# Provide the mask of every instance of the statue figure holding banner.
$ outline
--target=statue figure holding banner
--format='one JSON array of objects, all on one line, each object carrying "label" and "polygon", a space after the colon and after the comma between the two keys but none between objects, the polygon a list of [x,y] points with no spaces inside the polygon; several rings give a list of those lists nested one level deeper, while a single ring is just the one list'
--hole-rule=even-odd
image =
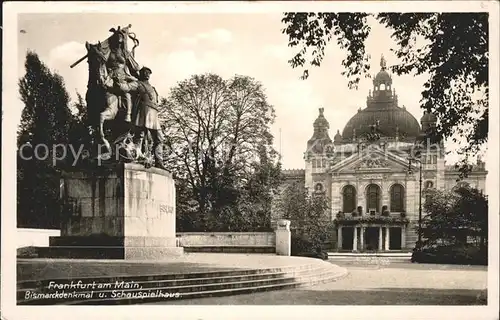
[{"label": "statue figure holding banner", "polygon": [[[102,42],[95,44],[86,43],[87,55],[76,62],[70,67],[73,67],[86,58],[87,58],[89,66],[89,75],[86,98],[89,118],[96,134],[96,138],[102,142],[106,148],[108,152],[111,152],[111,146],[105,136],[105,132],[104,125],[106,121],[117,119],[130,123],[132,114],[132,94],[131,89],[138,80],[140,67],[134,58],[134,50],[139,43],[134,34],[129,31],[130,25],[124,28],[110,29],[112,34],[109,38]],[[113,133],[115,139],[127,131],[125,127],[121,131],[116,128]],[[133,39],[134,46],[130,52],[127,45],[127,39]]]}]

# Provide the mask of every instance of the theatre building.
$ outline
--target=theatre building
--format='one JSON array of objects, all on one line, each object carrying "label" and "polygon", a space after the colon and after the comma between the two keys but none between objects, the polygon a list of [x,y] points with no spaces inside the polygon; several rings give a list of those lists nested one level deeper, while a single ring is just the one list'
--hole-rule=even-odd
[{"label": "theatre building", "polygon": [[[373,251],[412,250],[417,239],[416,227],[418,223],[419,211],[419,200],[425,203],[425,190],[429,188],[451,189],[460,184],[468,184],[479,189],[485,190],[486,169],[483,162],[479,160],[468,177],[457,183],[459,172],[451,165],[445,165],[445,151],[442,143],[417,146],[427,128],[434,125],[437,120],[433,114],[425,113],[419,121],[403,107],[398,106],[398,98],[392,82],[392,78],[386,69],[386,62],[382,56],[379,73],[373,78],[373,87],[366,99],[366,108],[357,110],[341,131],[337,129],[332,141],[329,131],[329,124],[320,107],[318,116],[313,125],[313,134],[307,145],[304,157],[305,161],[305,169],[284,170],[285,181],[281,187],[281,192],[294,183],[303,185],[309,192],[326,196],[331,203],[330,214],[331,220],[335,221],[335,234],[332,234],[331,249],[350,251]],[[274,214],[273,219],[280,218]]]}]

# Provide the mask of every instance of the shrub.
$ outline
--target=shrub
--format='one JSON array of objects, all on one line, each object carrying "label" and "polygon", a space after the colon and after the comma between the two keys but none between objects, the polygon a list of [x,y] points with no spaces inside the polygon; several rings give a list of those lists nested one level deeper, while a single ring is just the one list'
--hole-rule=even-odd
[{"label": "shrub", "polygon": [[17,249],[17,257],[20,258],[38,258],[38,249],[37,247],[29,246],[27,247],[22,247]]},{"label": "shrub", "polygon": [[488,261],[487,250],[473,245],[443,245],[441,246],[426,246],[420,249],[415,248],[411,258],[411,262],[428,263],[457,264],[474,265],[487,265]]},{"label": "shrub", "polygon": [[342,219],[345,218],[345,214],[341,211],[340,211],[336,214],[336,218],[338,219]]}]

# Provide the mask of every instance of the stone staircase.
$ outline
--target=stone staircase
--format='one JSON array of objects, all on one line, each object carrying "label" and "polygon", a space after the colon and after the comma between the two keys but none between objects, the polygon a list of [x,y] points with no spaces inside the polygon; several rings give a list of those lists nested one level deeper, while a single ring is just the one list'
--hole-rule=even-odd
[{"label": "stone staircase", "polygon": [[[339,280],[348,274],[347,270],[323,261],[314,261],[314,263],[296,266],[261,269],[246,269],[178,274],[129,276],[115,277],[101,277],[70,279],[50,279],[38,281],[31,280],[17,282],[17,297],[18,305],[95,305],[136,304],[159,301],[230,295],[284,289],[288,289]],[[62,287],[58,289],[48,286],[51,282]],[[35,297],[34,294],[47,294],[49,295]],[[53,295],[59,292],[59,296]],[[61,295],[66,292],[66,296]]]},{"label": "stone staircase", "polygon": [[203,252],[226,253],[256,253],[267,254],[276,253],[276,249],[275,246],[242,246],[244,245],[238,246],[211,246],[206,245],[202,246],[183,246],[184,252]]}]

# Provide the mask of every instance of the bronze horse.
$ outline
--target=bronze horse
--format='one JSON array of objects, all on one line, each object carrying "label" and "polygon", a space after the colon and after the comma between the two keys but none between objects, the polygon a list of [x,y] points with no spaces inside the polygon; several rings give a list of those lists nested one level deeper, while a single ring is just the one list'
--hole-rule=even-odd
[{"label": "bronze horse", "polygon": [[[134,57],[134,50],[139,43],[134,34],[129,31],[130,25],[122,29],[120,27],[109,29],[113,34],[105,41],[94,44],[86,43],[87,53],[87,59],[89,67],[89,76],[87,88],[86,99],[89,119],[94,130],[96,139],[103,143],[108,152],[111,152],[111,146],[105,135],[104,124],[106,121],[113,120],[119,116],[127,123],[131,123],[132,107],[132,97],[133,93],[130,89],[131,83],[137,80],[140,68]],[[134,42],[134,46],[130,52],[127,47],[127,39],[131,38]],[[128,130],[121,130],[122,137]],[[76,62],[72,67],[85,58],[85,57]]]}]

